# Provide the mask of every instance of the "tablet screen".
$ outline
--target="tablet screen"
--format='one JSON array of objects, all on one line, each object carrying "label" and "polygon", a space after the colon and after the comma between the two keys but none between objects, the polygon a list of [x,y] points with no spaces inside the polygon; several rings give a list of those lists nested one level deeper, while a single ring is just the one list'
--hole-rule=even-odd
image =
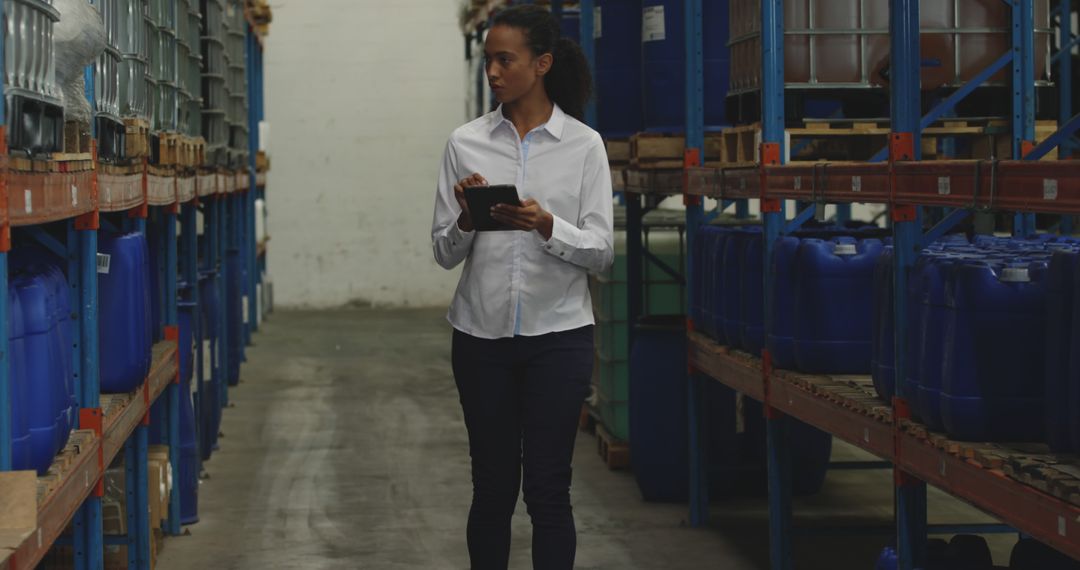
[{"label": "tablet screen", "polygon": [[521,204],[515,185],[496,185],[492,186],[486,186],[465,188],[465,198],[469,208],[474,228],[478,231],[513,231],[515,228],[508,227],[493,219],[490,214],[491,208],[497,204],[511,204],[517,206]]}]

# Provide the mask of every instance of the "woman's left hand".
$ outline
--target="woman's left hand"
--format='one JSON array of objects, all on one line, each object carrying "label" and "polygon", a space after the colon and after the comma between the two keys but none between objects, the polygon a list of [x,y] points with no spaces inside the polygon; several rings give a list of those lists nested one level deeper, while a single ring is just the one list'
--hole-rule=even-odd
[{"label": "woman's left hand", "polygon": [[551,214],[541,208],[535,200],[527,199],[522,202],[521,206],[515,206],[507,204],[499,204],[493,207],[491,211],[492,218],[501,223],[518,230],[525,231],[537,231],[546,240],[551,239],[553,228],[553,218]]}]

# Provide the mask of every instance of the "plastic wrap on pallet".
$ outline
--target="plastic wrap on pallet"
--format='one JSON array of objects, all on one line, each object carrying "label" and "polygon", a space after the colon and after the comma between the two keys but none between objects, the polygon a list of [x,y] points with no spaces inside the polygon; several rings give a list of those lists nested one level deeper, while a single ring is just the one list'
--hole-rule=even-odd
[{"label": "plastic wrap on pallet", "polygon": [[95,7],[84,0],[55,0],[54,7],[61,13],[60,21],[54,26],[54,39],[57,81],[62,87],[64,108],[67,120],[77,120],[84,123],[89,123],[92,115],[92,109],[85,95],[84,69],[103,53],[107,44],[107,36],[105,26],[100,13]]}]

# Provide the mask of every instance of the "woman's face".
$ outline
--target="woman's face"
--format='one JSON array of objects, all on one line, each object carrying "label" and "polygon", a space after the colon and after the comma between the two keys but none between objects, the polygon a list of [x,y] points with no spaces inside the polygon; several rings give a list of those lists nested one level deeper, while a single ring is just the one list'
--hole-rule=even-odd
[{"label": "woman's face", "polygon": [[526,42],[525,34],[521,29],[504,25],[495,25],[488,33],[485,44],[485,69],[489,84],[496,99],[503,104],[512,103],[538,86],[550,66],[550,56],[535,57]]}]

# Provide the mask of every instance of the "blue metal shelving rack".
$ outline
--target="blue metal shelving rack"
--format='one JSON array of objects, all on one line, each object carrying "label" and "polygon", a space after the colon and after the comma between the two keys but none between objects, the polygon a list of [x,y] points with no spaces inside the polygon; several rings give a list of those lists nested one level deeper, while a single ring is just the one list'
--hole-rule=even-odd
[{"label": "blue metal shelving rack", "polygon": [[[151,538],[147,490],[148,428],[151,421],[162,421],[170,449],[172,471],[179,474],[180,392],[177,349],[178,281],[189,284],[184,300],[199,303],[198,279],[199,249],[195,215],[201,206],[207,218],[205,261],[220,269],[228,247],[239,248],[250,278],[243,286],[244,295],[253,299],[257,276],[253,216],[255,192],[242,190],[256,188],[253,157],[247,186],[237,185],[237,173],[215,173],[213,189],[198,190],[197,176],[184,181],[194,191],[181,193],[177,175],[167,179],[176,191],[171,195],[151,197],[148,188],[148,170],[145,160],[136,178],[141,178],[141,197],[119,188],[104,189],[119,200],[100,198],[99,167],[71,176],[71,197],[65,184],[57,184],[56,173],[18,174],[17,180],[6,163],[0,171],[0,346],[7,346],[7,258],[13,230],[66,259],[77,330],[72,370],[80,409],[76,428],[93,432],[39,508],[37,528],[29,530],[20,543],[0,544],[0,568],[34,568],[55,543],[72,546],[75,569],[102,569],[105,544],[128,546],[129,568],[149,568]],[[142,387],[113,410],[103,409],[98,380],[97,242],[99,229],[146,232],[149,223],[160,237],[164,260],[161,271],[165,342],[155,345],[151,372]],[[122,452],[126,460],[128,535],[117,537],[103,537],[101,501],[105,468]],[[6,350],[0,350],[0,472],[11,470],[11,404]],[[247,63],[253,117],[262,118],[262,52],[249,23]],[[225,397],[227,390],[224,373],[229,351],[224,311],[219,311],[215,367]],[[174,535],[180,532],[180,485],[174,485],[163,530]],[[9,188],[14,184],[28,187],[26,197],[18,196],[19,210],[9,200]],[[161,396],[165,404],[165,418],[150,418],[150,407]],[[242,339],[249,342],[255,307],[251,302]],[[0,126],[0,155],[7,156],[6,131]],[[70,200],[71,208],[36,209],[38,204],[65,204]],[[87,95],[93,98],[93,72],[88,70]],[[4,97],[0,97],[0,125],[5,123]],[[258,149],[258,129],[252,129],[251,146]],[[200,362],[197,373],[199,393],[203,390]],[[220,298],[225,299],[225,280],[220,278]],[[0,40],[0,68],[2,72],[4,42]],[[195,318],[196,339],[204,334]],[[179,3],[168,0],[167,7],[175,12]],[[71,538],[60,537],[65,528],[71,528]],[[33,215],[27,200],[35,201]],[[183,239],[177,239],[178,222]],[[221,182],[231,176],[232,184]],[[225,192],[239,186],[241,191]]]},{"label": "blue metal shelving rack", "polygon": [[[906,274],[922,244],[935,240],[979,208],[1016,212],[1014,228],[1019,235],[1035,232],[1035,212],[1074,216],[1080,213],[1080,161],[1033,162],[1058,147],[1061,159],[1070,156],[1080,119],[1066,102],[1073,89],[1068,52],[1078,41],[1070,21],[1070,2],[1061,2],[1056,9],[1062,54],[1055,58],[1060,94],[1059,131],[1037,146],[1034,142],[1033,0],[1003,0],[1013,13],[1012,49],[923,116],[920,109],[919,0],[889,0],[891,52],[891,133],[889,146],[869,163],[830,165],[830,183],[824,189],[798,183],[821,175],[814,166],[784,165],[785,124],[783,0],[761,0],[762,92],[761,162],[754,168],[700,168],[703,130],[701,59],[702,41],[701,0],[683,0],[686,20],[686,155],[682,172],[626,171],[628,314],[632,322],[643,314],[642,267],[650,261],[641,239],[641,216],[666,196],[684,195],[689,245],[698,226],[731,206],[745,215],[747,199],[760,200],[767,261],[779,236],[795,230],[812,217],[817,206],[836,204],[838,221],[849,219],[851,202],[887,204],[894,234],[896,290],[905,290]],[[901,568],[911,570],[922,561],[928,532],[998,532],[1019,530],[1080,559],[1080,509],[1055,498],[940,451],[902,430],[907,403],[895,401],[892,421],[886,422],[847,410],[796,387],[782,372],[774,370],[767,352],[756,364],[730,357],[718,345],[694,332],[694,323],[687,322],[691,346],[689,383],[690,521],[695,527],[706,524],[709,517],[701,425],[703,407],[700,397],[702,382],[719,381],[764,404],[767,424],[770,554],[772,569],[792,569],[791,478],[787,417],[795,417],[895,464],[896,532]],[[953,110],[955,104],[1008,65],[1014,79],[1012,128],[1014,161],[920,161],[920,131]],[[1011,525],[930,527],[926,520],[927,482],[969,502]],[[592,64],[592,1],[581,1],[582,48]],[[463,26],[469,37],[505,0],[493,0],[480,7]],[[923,234],[921,206],[952,207],[942,221]],[[952,193],[942,196],[935,185],[941,176],[953,181]],[[784,201],[799,201],[801,210],[788,220]],[[703,212],[702,197],[720,200],[716,211]],[[895,340],[905,342],[904,319],[896,319]],[[904,295],[895,295],[895,314],[904,314]],[[766,300],[775,278],[765,269]],[[897,376],[902,375],[903,359],[897,359]],[[765,323],[773,308],[765,303]],[[1043,191],[1051,180],[1054,194]]]},{"label": "blue metal shelving rack", "polygon": [[[1060,131],[1038,147],[1034,143],[1033,29],[1032,0],[1006,0],[1013,13],[1013,49],[925,117],[921,116],[919,74],[919,4],[917,0],[890,0],[892,131],[886,164],[836,167],[837,187],[807,196],[795,179],[815,177],[814,167],[782,166],[784,129],[782,0],[762,0],[763,101],[761,164],[753,170],[725,171],[721,178],[706,169],[688,170],[688,193],[724,198],[760,198],[768,260],[776,237],[796,228],[811,216],[814,203],[789,222],[785,218],[781,201],[789,198],[841,204],[853,202],[850,180],[873,181],[874,188],[857,201],[888,203],[894,232],[896,290],[906,290],[906,273],[919,249],[966,218],[974,205],[971,194],[942,199],[925,175],[936,172],[961,180],[960,169],[972,169],[971,161],[919,164],[920,131],[1002,67],[1011,64],[1014,81],[1012,122],[1014,155],[1036,160],[1070,135],[1080,120],[1063,116]],[[846,413],[790,388],[772,369],[767,351],[756,368],[742,368],[722,357],[711,357],[700,348],[711,343],[692,336],[692,368],[765,402],[768,431],[770,554],[773,569],[792,568],[791,536],[790,453],[784,417],[790,414],[895,462],[896,529],[901,568],[909,570],[921,564],[927,538],[926,481],[962,497],[1027,533],[1075,556],[1080,555],[1080,544],[1066,528],[1077,509],[1056,499],[961,464],[885,425]],[[1016,176],[1000,182],[998,200],[987,205],[1003,210],[1016,209],[1015,231],[1020,234],[1034,233],[1034,211],[1073,213],[1080,211],[1073,188],[1050,201],[1039,186],[1019,183],[1023,176],[1060,182],[1080,172],[1078,163],[1035,164],[1019,162],[994,170]],[[922,234],[920,204],[953,206],[957,208],[926,234]],[[707,521],[707,501],[702,484],[692,484],[691,521],[697,526]],[[904,354],[904,319],[896,319],[897,355]],[[905,295],[895,295],[895,314],[905,314]],[[702,464],[701,448],[693,444],[691,466]],[[696,433],[697,402],[691,402],[691,436]],[[904,418],[906,404],[897,400],[893,417]],[[766,269],[766,300],[775,277]],[[903,377],[903,358],[896,363],[898,377]],[[766,323],[771,309],[766,303]]]}]

